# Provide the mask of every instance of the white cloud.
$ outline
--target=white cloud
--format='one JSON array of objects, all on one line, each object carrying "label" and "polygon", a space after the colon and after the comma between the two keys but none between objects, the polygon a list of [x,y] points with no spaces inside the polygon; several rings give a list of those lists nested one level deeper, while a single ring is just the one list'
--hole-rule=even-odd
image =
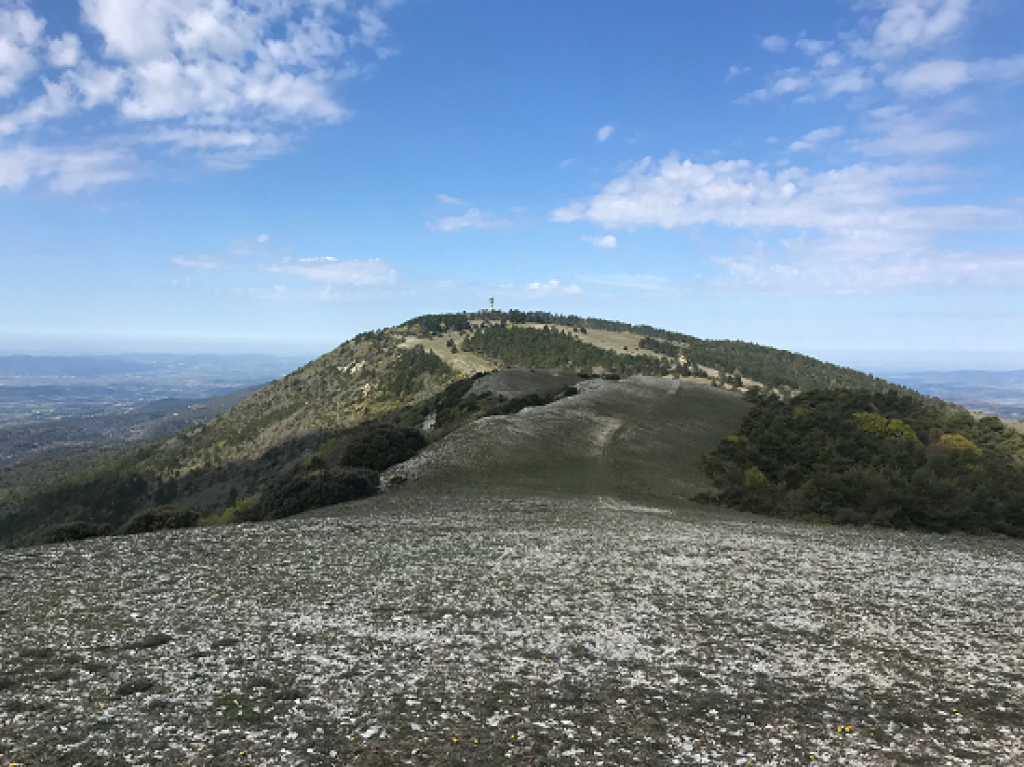
[{"label": "white cloud", "polygon": [[844,57],[840,53],[833,51],[821,55],[817,61],[817,66],[821,69],[830,69],[837,67],[843,63]]},{"label": "white cloud", "polygon": [[617,247],[617,238],[613,235],[607,235],[603,236],[584,236],[580,239],[596,247],[609,249],[613,249]]},{"label": "white cloud", "polygon": [[437,194],[437,200],[445,204],[451,205],[462,206],[467,205],[467,203],[460,199],[441,193]]},{"label": "white cloud", "polygon": [[[1017,255],[949,252],[942,246],[952,232],[1021,228],[1015,210],[973,206],[910,204],[908,200],[939,189],[944,170],[932,166],[859,164],[818,172],[792,166],[776,173],[742,160],[707,165],[682,162],[672,155],[658,163],[646,159],[624,175],[612,181],[596,196],[553,211],[551,218],[557,222],[587,221],[611,228],[659,227],[669,229],[711,225],[744,230],[762,237],[765,244],[752,254],[719,254],[714,260],[724,274],[716,283],[721,287],[779,291],[844,292],[882,289],[899,285],[997,282],[1001,279],[1024,280],[1024,264]],[[640,282],[637,286],[654,290],[657,284]]]},{"label": "white cloud", "polygon": [[906,95],[929,95],[947,93],[970,81],[969,66],[963,61],[944,60],[927,62],[886,78],[887,85]]},{"label": "white cloud", "polygon": [[797,141],[793,142],[788,148],[792,152],[817,149],[821,144],[839,137],[844,134],[844,129],[840,126],[833,126],[831,127],[818,129],[810,132]]},{"label": "white cloud", "polygon": [[267,271],[291,274],[307,279],[336,285],[363,286],[394,284],[397,280],[397,273],[390,265],[379,259],[357,260],[339,260],[332,257],[303,259],[267,267]]},{"label": "white cloud", "polygon": [[729,68],[726,79],[730,80],[748,73],[751,71],[751,67],[747,66],[738,66],[734,65]]},{"label": "white cloud", "polygon": [[[859,32],[842,35],[835,42],[801,39],[794,44],[803,52],[817,60],[812,67],[781,70],[771,74],[767,85],[740,97],[738,103],[748,103],[792,95],[801,103],[848,94],[860,94],[872,88],[879,79],[887,77],[887,84],[906,93],[924,94],[944,92],[966,81],[962,63],[958,68],[951,61],[917,66],[893,75],[892,68],[899,59],[914,51],[922,50],[950,36],[965,24],[971,4],[970,0],[874,0],[856,5],[858,9],[879,7],[884,11],[873,23],[867,18],[861,26],[871,28],[866,36]],[[1014,79],[1015,63],[1005,59],[1002,79]]]},{"label": "white cloud", "polygon": [[64,193],[72,193],[105,184],[132,178],[135,174],[132,169],[132,159],[124,150],[89,147],[73,147],[45,148],[24,145],[8,150],[0,150],[0,188],[19,189],[34,179],[46,179],[53,190]]},{"label": "white cloud", "polygon": [[867,114],[866,130],[872,137],[851,142],[851,147],[865,156],[874,157],[884,157],[896,155],[916,156],[943,153],[958,150],[980,141],[981,135],[972,131],[948,129],[943,126],[948,116],[943,114],[923,116],[914,113],[905,106],[894,106],[873,110]]},{"label": "white cloud", "polygon": [[202,255],[195,257],[173,256],[168,259],[170,262],[182,268],[203,271],[208,271],[217,269],[223,266],[217,259],[209,256]]},{"label": "white cloud", "polygon": [[767,86],[744,95],[737,99],[737,103],[747,103],[753,101],[763,101],[776,97],[803,91],[810,87],[814,82],[812,78],[801,74],[795,70],[790,70],[786,72],[777,74],[772,82]]},{"label": "white cloud", "polygon": [[175,150],[193,150],[209,166],[216,169],[235,169],[247,167],[259,158],[272,156],[281,153],[290,145],[292,137],[284,133],[268,131],[257,132],[247,129],[181,128],[161,127],[141,137],[144,143],[168,144]]},{"label": "white cloud", "polygon": [[786,38],[779,35],[771,35],[762,39],[761,44],[766,51],[773,53],[782,53],[786,51],[788,47],[788,42]]},{"label": "white cloud", "polygon": [[265,243],[271,239],[269,235],[264,233],[257,236],[255,239],[257,243],[261,244]]},{"label": "white cloud", "polygon": [[935,60],[923,63],[892,75],[886,79],[886,84],[905,96],[929,96],[946,94],[971,82],[1000,81],[1012,82],[1017,81],[1024,82],[1024,55],[1017,55],[1001,59],[988,59],[975,62],[968,62],[957,60]]},{"label": "white cloud", "polygon": [[[46,22],[19,0],[0,0],[0,97],[21,98],[0,117],[0,134],[11,135],[27,132],[73,113],[88,113],[106,104],[114,107],[123,119],[117,126],[121,147],[137,142],[167,145],[176,152],[193,151],[211,167],[240,168],[259,158],[286,151],[302,128],[315,123],[338,123],[352,116],[336,99],[337,84],[366,68],[359,49],[377,58],[391,54],[383,46],[388,30],[382,15],[399,0],[369,0],[361,6],[337,0],[271,0],[257,3],[246,0],[81,0],[81,20],[88,34],[45,38]],[[95,122],[111,136],[109,115],[97,113]],[[32,87],[21,88],[36,72],[43,72]],[[48,66],[64,70],[55,78]]]},{"label": "white cloud", "polygon": [[597,196],[585,201],[578,201],[552,212],[551,219],[557,222],[587,221],[611,228],[654,226],[668,229],[709,224],[739,228],[794,228],[824,230],[884,227],[889,230],[964,229],[1009,223],[1008,211],[964,206],[912,206],[900,204],[900,199],[922,191],[914,184],[934,177],[935,171],[926,167],[855,165],[817,173],[796,166],[774,173],[744,160],[720,162],[708,165],[679,160],[674,154],[656,163],[648,157],[624,175],[610,182]]},{"label": "white cloud", "polygon": [[909,49],[927,46],[953,33],[966,22],[972,0],[887,0],[887,9],[876,28],[867,53],[882,58],[898,57],[905,54]]},{"label": "white cloud", "polygon": [[71,88],[67,82],[63,81],[55,83],[47,81],[44,85],[44,93],[31,101],[23,108],[11,113],[0,115],[0,136],[8,136],[18,133],[26,128],[39,124],[53,118],[63,116],[74,109],[74,101]]},{"label": "white cloud", "polygon": [[430,223],[429,227],[435,231],[448,232],[453,232],[468,228],[488,229],[495,228],[502,228],[511,226],[511,222],[489,213],[483,212],[476,208],[472,208],[461,215],[441,218]]},{"label": "white cloud", "polygon": [[831,43],[824,41],[803,38],[796,41],[795,46],[804,53],[810,56],[818,56],[822,54],[831,47]]},{"label": "white cloud", "polygon": [[16,92],[22,81],[37,68],[36,50],[41,43],[45,22],[20,3],[5,2],[0,8],[0,97],[8,96]]},{"label": "white cloud", "polygon": [[81,40],[77,35],[70,33],[65,33],[62,37],[51,40],[48,45],[48,59],[51,65],[64,68],[73,67],[78,64],[82,54]]},{"label": "white cloud", "polygon": [[605,142],[615,132],[615,128],[610,125],[605,125],[598,130],[596,136],[598,142]]},{"label": "white cloud", "polygon": [[948,286],[960,290],[970,287],[1024,285],[1024,252],[946,252],[933,248],[917,248],[911,251],[895,251],[865,254],[848,249],[840,254],[805,246],[789,249],[783,262],[762,254],[746,257],[722,257],[714,260],[723,270],[723,276],[713,281],[717,287],[733,290],[738,289],[777,293],[853,294],[919,286]]},{"label": "white cloud", "polygon": [[545,282],[536,281],[528,284],[527,289],[528,294],[537,295],[548,295],[554,293],[558,293],[570,295],[578,295],[583,293],[583,289],[575,283],[564,287],[558,279],[551,279]]}]

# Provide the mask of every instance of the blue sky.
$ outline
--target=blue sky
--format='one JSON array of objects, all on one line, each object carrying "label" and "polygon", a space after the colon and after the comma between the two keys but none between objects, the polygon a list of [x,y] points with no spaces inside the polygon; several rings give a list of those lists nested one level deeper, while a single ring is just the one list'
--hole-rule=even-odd
[{"label": "blue sky", "polygon": [[499,307],[539,308],[654,324],[707,337],[743,338],[873,368],[1024,367],[1024,4],[1010,0],[823,0],[819,2],[588,2],[239,0],[0,0],[0,351],[252,351],[318,354],[363,329],[391,325],[418,313],[480,308],[493,295]]}]

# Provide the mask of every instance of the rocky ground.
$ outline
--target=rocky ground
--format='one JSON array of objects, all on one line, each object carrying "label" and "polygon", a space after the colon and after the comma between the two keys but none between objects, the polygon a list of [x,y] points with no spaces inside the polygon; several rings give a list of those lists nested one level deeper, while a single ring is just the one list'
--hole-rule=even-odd
[{"label": "rocky ground", "polygon": [[1010,765],[1024,762],[1024,543],[801,525],[693,509],[667,511],[609,501],[398,493],[316,515],[269,524],[203,529],[0,552],[0,748],[4,765],[76,765],[703,764],[726,765]]}]

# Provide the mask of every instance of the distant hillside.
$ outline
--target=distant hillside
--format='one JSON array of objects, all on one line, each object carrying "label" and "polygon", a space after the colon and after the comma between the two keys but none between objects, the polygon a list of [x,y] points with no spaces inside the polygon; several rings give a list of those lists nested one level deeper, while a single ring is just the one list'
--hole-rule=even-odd
[{"label": "distant hillside", "polygon": [[757,383],[787,398],[797,388],[859,387],[872,392],[909,392],[879,379],[795,354],[741,342],[701,340],[684,334],[603,320],[514,311],[501,313],[423,315],[396,327],[363,333],[270,385],[221,415],[165,438],[135,448],[39,464],[0,479],[0,542],[29,541],[44,528],[58,528],[49,539],[110,532],[141,511],[151,515],[139,527],[181,523],[189,517],[157,510],[174,508],[215,522],[258,519],[357,497],[376,488],[375,474],[473,421],[561,399],[559,391],[514,398],[491,392],[470,392],[471,377],[492,369],[545,368],[573,371],[584,378],[596,375],[619,378],[635,375],[687,381],[689,386],[748,390]]},{"label": "distant hillside", "polygon": [[262,384],[215,397],[198,399],[166,398],[125,410],[86,416],[55,418],[0,427],[0,468],[26,461],[36,461],[71,455],[100,446],[149,441],[165,437],[210,419],[232,408],[262,389]]},{"label": "distant hillside", "polygon": [[561,315],[537,311],[525,312],[514,310],[506,312],[482,313],[472,316],[489,322],[523,324],[544,324],[557,327],[609,331],[638,335],[666,342],[661,344],[647,344],[647,348],[668,356],[683,355],[687,360],[726,374],[738,373],[742,376],[773,388],[784,387],[797,390],[809,390],[821,388],[861,388],[879,392],[894,391],[916,394],[913,390],[852,369],[821,361],[805,355],[742,341],[701,339],[694,336],[653,327],[572,315]]}]

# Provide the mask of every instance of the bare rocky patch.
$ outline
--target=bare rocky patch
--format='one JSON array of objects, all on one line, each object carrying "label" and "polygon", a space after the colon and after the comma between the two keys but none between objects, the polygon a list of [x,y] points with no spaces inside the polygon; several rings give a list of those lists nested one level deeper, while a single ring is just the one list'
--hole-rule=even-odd
[{"label": "bare rocky patch", "polygon": [[444,764],[754,764],[926,765],[1015,764],[1024,760],[1024,546],[1020,542],[777,523],[715,512],[644,513],[642,504],[577,500],[396,493],[312,516],[274,523],[97,540],[0,554],[7,614],[0,628],[0,753],[5,763],[32,765],[213,764],[321,765]]}]

